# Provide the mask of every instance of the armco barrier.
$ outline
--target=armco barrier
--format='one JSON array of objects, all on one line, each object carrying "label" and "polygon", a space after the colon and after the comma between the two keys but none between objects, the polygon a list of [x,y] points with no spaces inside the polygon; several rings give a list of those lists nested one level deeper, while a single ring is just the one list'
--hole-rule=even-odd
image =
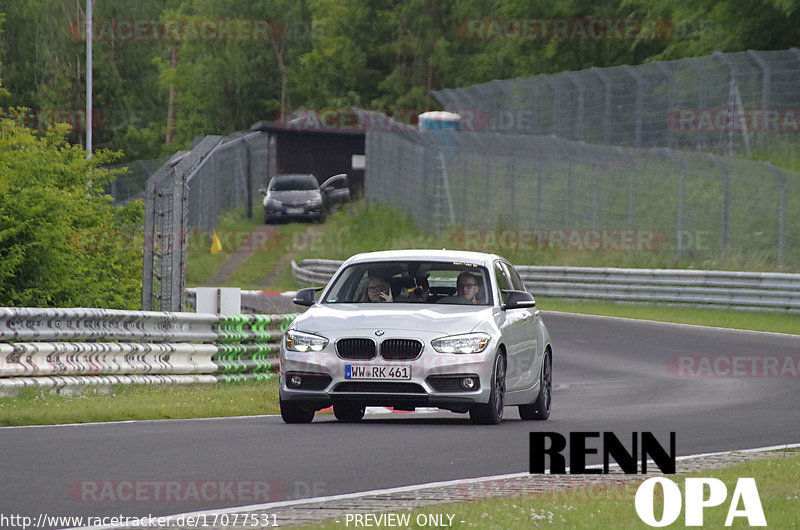
[{"label": "armco barrier", "polygon": [[[515,266],[528,290],[536,295],[564,298],[613,301],[617,302],[673,304],[722,307],[742,309],[800,312],[800,274],[753,272],[665,269],[590,268],[549,266]],[[304,260],[299,264],[292,262],[293,274],[296,280],[307,284],[324,285],[341,262],[329,260]]]},{"label": "armco barrier", "polygon": [[299,266],[293,259],[291,263],[293,277],[298,281],[309,284],[325,284],[331,278],[333,274],[343,262],[335,260],[311,259],[302,260]]},{"label": "armco barrier", "polygon": [[280,336],[297,314],[269,315],[223,315],[84,309],[0,308],[0,392],[7,392],[30,386],[63,388],[77,386],[140,383],[200,383],[267,378],[276,367]]}]

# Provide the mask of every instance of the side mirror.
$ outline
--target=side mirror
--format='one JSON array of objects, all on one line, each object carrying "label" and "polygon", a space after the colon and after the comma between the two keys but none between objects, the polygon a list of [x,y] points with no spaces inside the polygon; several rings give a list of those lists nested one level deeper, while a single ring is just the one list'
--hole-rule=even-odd
[{"label": "side mirror", "polygon": [[260,188],[257,190],[260,194],[265,195],[267,194],[267,192],[266,188]]},{"label": "side mirror", "polygon": [[533,295],[527,291],[509,290],[504,290],[500,291],[506,296],[506,301],[501,308],[505,310],[521,308],[531,308],[535,307],[535,301]]},{"label": "side mirror", "polygon": [[315,293],[323,289],[323,287],[313,287],[309,288],[303,288],[298,291],[293,299],[293,303],[297,305],[308,307],[313,305],[315,301]]}]

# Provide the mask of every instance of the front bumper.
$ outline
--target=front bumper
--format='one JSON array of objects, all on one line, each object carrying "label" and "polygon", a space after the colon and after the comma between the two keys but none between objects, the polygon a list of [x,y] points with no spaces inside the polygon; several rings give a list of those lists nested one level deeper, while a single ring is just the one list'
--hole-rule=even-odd
[{"label": "front bumper", "polygon": [[265,209],[265,219],[318,219],[322,217],[324,213],[324,205],[303,205],[301,206],[284,206],[279,208],[271,206]]},{"label": "front bumper", "polygon": [[[423,350],[418,358],[406,360],[386,360],[379,355],[369,360],[344,359],[338,355],[332,342],[323,351],[315,353],[287,352],[282,343],[280,362],[280,400],[301,403],[307,408],[318,410],[337,403],[351,403],[369,406],[389,406],[405,410],[412,410],[417,407],[436,407],[457,412],[467,412],[472,405],[489,403],[491,372],[494,359],[494,350],[492,343],[483,352],[474,354],[441,354],[432,349],[428,341],[424,341]],[[410,379],[393,378],[381,379],[366,377],[353,377],[353,373],[360,369],[352,367],[362,367],[368,373],[388,373],[393,368],[401,367],[410,369]],[[469,391],[460,386],[463,378],[472,378],[474,385]],[[300,385],[291,383],[293,376],[299,377]]]}]

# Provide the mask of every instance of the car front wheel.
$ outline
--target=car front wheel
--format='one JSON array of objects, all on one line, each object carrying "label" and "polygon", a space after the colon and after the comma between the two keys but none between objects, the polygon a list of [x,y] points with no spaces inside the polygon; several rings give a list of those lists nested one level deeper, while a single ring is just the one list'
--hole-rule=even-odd
[{"label": "car front wheel", "polygon": [[475,405],[469,411],[472,422],[476,424],[481,424],[494,425],[499,424],[502,419],[505,402],[506,379],[506,368],[505,359],[502,355],[498,353],[495,359],[492,375],[491,385],[491,389],[488,403]]},{"label": "car front wheel", "polygon": [[535,401],[527,405],[521,405],[518,407],[520,416],[523,420],[547,420],[550,414],[552,397],[552,361],[551,354],[548,350],[545,355],[543,362],[540,378],[540,390]]},{"label": "car front wheel", "polygon": [[279,402],[280,406],[281,416],[285,423],[311,423],[315,414],[315,410],[307,410],[300,405],[289,401],[285,401],[281,399]]}]

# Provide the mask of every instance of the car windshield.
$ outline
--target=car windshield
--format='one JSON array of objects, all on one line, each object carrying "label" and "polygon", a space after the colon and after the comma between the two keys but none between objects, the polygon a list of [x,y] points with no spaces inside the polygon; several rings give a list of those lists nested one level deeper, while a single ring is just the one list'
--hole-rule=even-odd
[{"label": "car windshield", "polygon": [[270,191],[299,191],[314,190],[318,188],[318,184],[314,176],[308,175],[299,175],[297,176],[287,176],[273,179],[270,186]]},{"label": "car windshield", "polygon": [[369,303],[374,302],[475,305],[491,305],[492,297],[488,273],[484,267],[461,262],[417,261],[380,261],[354,264],[348,267],[337,276],[321,303],[333,304],[340,303]]}]

